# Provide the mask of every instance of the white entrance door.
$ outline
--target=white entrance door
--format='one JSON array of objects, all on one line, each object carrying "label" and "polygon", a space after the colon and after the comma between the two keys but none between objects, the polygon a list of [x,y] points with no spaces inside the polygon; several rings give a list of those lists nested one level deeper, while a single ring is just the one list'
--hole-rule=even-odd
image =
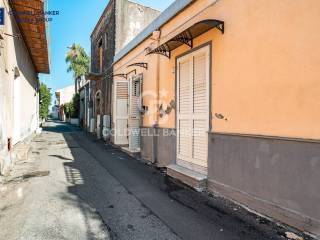
[{"label": "white entrance door", "polygon": [[140,113],[139,108],[141,105],[141,89],[142,75],[137,75],[139,76],[135,76],[130,79],[130,99],[129,126],[129,150],[132,152],[139,152],[140,150]]},{"label": "white entrance door", "polygon": [[13,128],[13,144],[14,144],[18,143],[21,139],[21,81],[20,77],[16,77],[14,80],[13,93],[13,111],[14,115]]},{"label": "white entrance door", "polygon": [[208,138],[209,122],[209,56],[210,48],[208,46],[180,58],[177,61],[178,66],[177,79],[177,134],[177,164],[207,175]]},{"label": "white entrance door", "polygon": [[128,124],[128,81],[115,81],[114,89],[115,94],[114,99],[115,99],[114,104],[115,127],[115,144],[122,145],[128,145],[128,136],[127,132]]}]

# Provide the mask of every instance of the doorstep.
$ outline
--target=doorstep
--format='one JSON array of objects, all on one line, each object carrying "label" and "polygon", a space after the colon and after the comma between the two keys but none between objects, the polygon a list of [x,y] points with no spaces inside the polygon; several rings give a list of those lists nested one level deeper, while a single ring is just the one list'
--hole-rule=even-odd
[{"label": "doorstep", "polygon": [[128,148],[130,147],[126,146],[122,146],[124,147],[121,147],[121,150],[127,154],[135,158],[139,158],[140,156],[140,149],[137,149],[133,150]]},{"label": "doorstep", "polygon": [[196,191],[201,192],[205,190],[207,185],[207,176],[203,174],[175,164],[172,164],[167,167],[167,174],[171,177],[179,180],[185,184],[195,189]]}]

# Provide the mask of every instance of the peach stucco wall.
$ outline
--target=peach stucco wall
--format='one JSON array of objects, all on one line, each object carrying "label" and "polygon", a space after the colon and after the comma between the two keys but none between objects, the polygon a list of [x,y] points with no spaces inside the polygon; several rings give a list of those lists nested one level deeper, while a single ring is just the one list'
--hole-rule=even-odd
[{"label": "peach stucco wall", "polygon": [[[225,21],[225,35],[214,29],[193,40],[195,47],[212,40],[212,110],[212,124],[214,132],[236,133],[311,139],[320,139],[320,129],[318,125],[320,121],[320,46],[320,33],[317,29],[320,21],[320,1],[316,0],[248,0],[244,1],[234,0],[198,0],[161,28],[161,44],[195,23],[204,19],[217,19]],[[126,65],[132,62],[144,61],[149,63],[149,70],[138,69],[144,76],[144,90],[152,91],[161,93],[160,102],[166,104],[175,98],[175,76],[174,72],[176,56],[188,51],[188,47],[183,46],[173,51],[170,60],[162,56],[145,56],[144,49],[152,44],[157,45],[154,40],[148,39],[115,64],[114,69],[116,73],[127,72]],[[171,112],[168,118],[159,122],[160,127],[175,128],[175,114]],[[144,126],[151,126],[155,120],[146,115],[144,122]],[[222,120],[214,117],[215,113],[221,114],[228,120]],[[158,59],[161,68],[157,74]],[[159,75],[159,84],[156,83]],[[147,99],[144,104],[148,105]]]}]

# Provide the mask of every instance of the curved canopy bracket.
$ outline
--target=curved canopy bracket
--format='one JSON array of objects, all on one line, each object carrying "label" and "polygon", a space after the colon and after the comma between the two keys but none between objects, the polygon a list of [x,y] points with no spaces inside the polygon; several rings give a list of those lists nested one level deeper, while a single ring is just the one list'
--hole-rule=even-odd
[{"label": "curved canopy bracket", "polygon": [[119,77],[127,79],[127,74],[114,74],[113,77]]},{"label": "curved canopy bracket", "polygon": [[176,36],[172,39],[169,41],[175,42],[179,42],[188,46],[191,48],[193,48],[193,40],[192,35],[189,30],[187,30],[183,32]]},{"label": "curved canopy bracket", "polygon": [[147,70],[148,68],[148,63],[140,62],[136,62],[138,63],[134,63],[127,66],[128,67],[136,66],[144,68]]},{"label": "curved canopy bracket", "polygon": [[135,69],[131,71],[126,74],[114,74],[113,77],[119,77],[123,78],[128,79],[128,76],[132,73],[134,73],[135,76],[137,73],[136,69]]},{"label": "curved canopy bracket", "polygon": [[158,47],[152,50],[147,49],[147,54],[145,55],[155,54],[159,54],[164,56],[170,59],[171,54],[170,51],[170,50],[166,44],[162,44],[164,45],[161,45]]}]

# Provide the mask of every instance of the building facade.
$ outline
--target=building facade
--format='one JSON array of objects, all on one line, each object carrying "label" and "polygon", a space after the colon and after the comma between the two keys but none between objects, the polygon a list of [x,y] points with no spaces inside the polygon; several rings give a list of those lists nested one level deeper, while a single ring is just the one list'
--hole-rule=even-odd
[{"label": "building facade", "polygon": [[95,130],[98,137],[101,137],[103,130],[110,129],[111,125],[112,82],[113,78],[112,64],[115,53],[119,51],[156,17],[160,14],[158,11],[127,0],[111,0],[108,4],[93,31],[91,35],[91,70],[87,77],[88,80],[95,81],[95,85],[93,97],[93,111]]},{"label": "building facade", "polygon": [[[39,86],[38,73],[49,73],[49,64],[45,25],[43,22],[36,23],[29,21],[22,22],[15,20],[20,17],[9,12],[27,10],[32,6],[35,11],[43,11],[45,2],[37,0],[25,1],[22,3],[1,0],[0,7],[4,9],[4,25],[0,25],[0,110],[0,174],[7,174],[10,170],[14,162],[14,150],[17,145],[37,130],[39,126]],[[29,28],[35,30],[30,32]],[[26,18],[30,18],[33,16],[28,16]]]},{"label": "building facade", "polygon": [[75,94],[75,89],[74,85],[71,85],[64,88],[56,90],[55,94],[56,100],[56,105],[58,108],[58,117],[61,121],[65,121],[66,120],[66,116],[64,112],[63,106],[67,103],[69,103],[71,102],[73,97]]},{"label": "building facade", "polygon": [[113,67],[114,72],[112,121],[115,134],[114,144],[127,146],[131,152],[140,152],[141,157],[167,169],[167,174],[184,182],[199,190],[207,190],[221,194],[256,211],[308,232],[320,235],[320,192],[318,188],[320,181],[320,138],[318,97],[320,73],[318,69],[320,61],[320,32],[315,30],[320,19],[320,2],[316,0],[300,1],[277,1],[197,0],[176,1],[124,48],[116,54]]}]

